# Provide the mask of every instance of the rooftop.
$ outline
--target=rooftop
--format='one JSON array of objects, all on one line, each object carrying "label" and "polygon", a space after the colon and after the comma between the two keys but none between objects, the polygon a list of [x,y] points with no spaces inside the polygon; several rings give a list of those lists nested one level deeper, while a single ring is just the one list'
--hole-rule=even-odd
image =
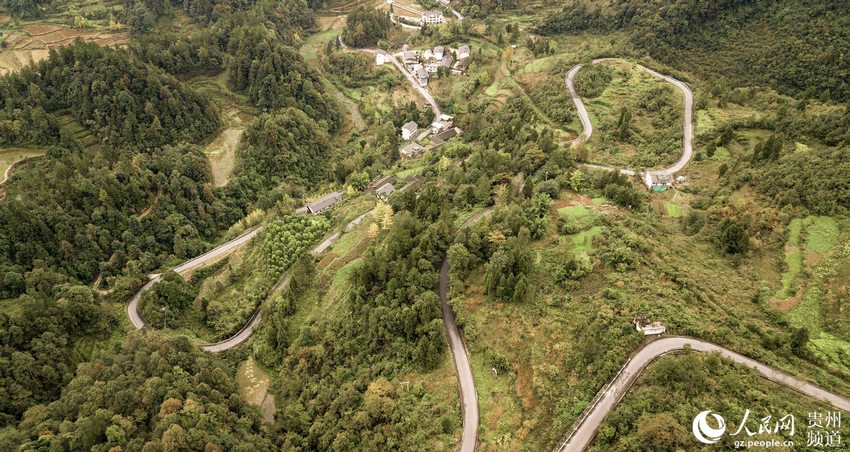
[{"label": "rooftop", "polygon": [[407,123],[406,123],[402,126],[402,130],[405,130],[412,133],[417,131],[418,130],[418,126],[415,122],[411,121]]},{"label": "rooftop", "polygon": [[338,191],[329,194],[323,197],[309,203],[307,205],[308,210],[312,213],[317,213],[336,203],[343,198],[344,192]]}]

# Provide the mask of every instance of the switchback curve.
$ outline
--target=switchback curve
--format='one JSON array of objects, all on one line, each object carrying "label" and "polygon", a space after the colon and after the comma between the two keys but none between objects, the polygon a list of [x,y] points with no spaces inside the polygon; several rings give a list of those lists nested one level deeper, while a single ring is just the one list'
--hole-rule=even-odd
[{"label": "switchback curve", "polygon": [[[672,84],[683,93],[684,98],[683,119],[683,134],[682,151],[678,160],[671,167],[646,171],[646,173],[654,175],[672,175],[682,170],[692,158],[693,152],[693,95],[689,87],[681,81],[638,64],[639,67],[651,75]],[[583,128],[583,133],[572,142],[576,145],[586,142],[591,138],[593,131],[593,126],[582,100],[574,85],[574,78],[583,65],[579,64],[571,68],[565,75],[565,82],[577,111]],[[588,168],[612,171],[617,169],[610,166],[590,164],[583,164]],[[632,176],[637,174],[636,170],[626,169],[619,169],[621,173]],[[614,58],[602,58],[593,60],[593,64],[597,64],[612,60]]]},{"label": "switchback curve", "polygon": [[676,336],[668,336],[648,342],[631,357],[609,383],[602,388],[555,450],[569,452],[585,450],[590,444],[603,420],[617,405],[633,385],[640,374],[649,364],[662,355],[681,351],[688,347],[693,350],[703,352],[715,352],[734,362],[755,369],[763,378],[788,387],[804,395],[830,404],[845,411],[850,411],[850,399],[799,379],[774,368],[723,347],[695,338]]}]

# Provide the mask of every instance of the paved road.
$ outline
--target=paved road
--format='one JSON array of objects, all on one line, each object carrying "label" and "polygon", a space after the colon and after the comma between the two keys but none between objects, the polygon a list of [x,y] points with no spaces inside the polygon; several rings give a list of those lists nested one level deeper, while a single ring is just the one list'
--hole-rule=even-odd
[{"label": "paved road", "polygon": [[[477,395],[468,354],[460,332],[457,326],[454,314],[448,302],[448,276],[449,266],[447,258],[444,258],[439,275],[439,295],[441,303],[441,310],[446,330],[450,350],[452,354],[459,384],[463,422],[460,452],[473,452],[477,444],[477,433],[479,422],[479,412]],[[475,223],[485,216],[492,212],[492,208],[488,208],[470,218],[461,226],[461,230]]]},{"label": "paved road", "polygon": [[[249,241],[261,231],[263,227],[258,227],[210,251],[177,266],[173,270],[179,274],[193,269],[215,260],[243,245]],[[257,309],[255,313],[242,329],[232,337],[220,342],[200,346],[204,351],[213,352],[220,352],[230,349],[246,341],[261,323],[261,309]],[[127,316],[135,328],[140,330],[146,325],[138,310],[138,304],[144,292],[150,289],[161,280],[161,274],[156,274],[132,297],[127,307]],[[342,232],[335,232],[329,236],[310,252],[315,255],[321,254],[340,238]],[[347,233],[374,211],[374,209],[359,216],[347,224],[344,229]],[[289,282],[289,274],[284,274],[272,290],[274,294]]]},{"label": "paved road", "polygon": [[[239,345],[246,341],[261,324],[262,320],[261,312],[262,310],[259,306],[255,313],[244,327],[232,337],[220,342],[201,346],[202,350],[209,352],[216,353],[230,349]],[[320,254],[332,246],[341,236],[341,232],[335,232],[329,236],[312,250],[311,254],[316,255]],[[345,226],[344,231],[347,232],[353,229],[367,217],[374,212],[374,208],[354,219]],[[275,294],[288,284],[290,279],[290,273],[285,273],[272,289],[271,294]]]},{"label": "paved road", "polygon": [[429,104],[436,117],[438,117],[443,113],[436,101],[430,93],[416,81],[412,74],[399,62],[395,55],[391,55],[390,60],[396,67],[407,79],[411,84]]},{"label": "paved road", "polygon": [[[650,174],[667,174],[672,175],[683,169],[693,156],[693,96],[691,90],[682,82],[669,76],[661,74],[651,69],[638,65],[649,74],[673,84],[683,93],[684,99],[683,128],[683,139],[682,152],[677,162],[670,167],[646,171]],[[585,142],[591,138],[593,131],[593,127],[586,109],[574,85],[574,78],[583,65],[579,64],[570,69],[565,76],[565,81],[580,118],[584,132],[572,142],[578,144]],[[601,165],[583,164],[582,166],[594,169],[609,170],[615,170],[613,167]],[[631,176],[636,175],[636,171],[628,169],[621,169],[620,172]],[[612,58],[593,59],[593,64],[597,64],[612,60]]]},{"label": "paved road", "polygon": [[[183,263],[173,268],[173,271],[180,273],[193,269],[217,259],[248,242],[263,229],[259,227],[223,244],[197,257]],[[138,304],[143,293],[151,288],[155,284],[161,280],[161,275],[157,274],[134,295],[127,306],[127,315],[133,325],[136,329],[141,329],[145,326],[145,322],[138,311]]]},{"label": "paved road", "polygon": [[767,379],[786,386],[800,393],[818,400],[826,402],[844,411],[850,411],[850,399],[806,382],[740,354],[714,344],[693,338],[671,336],[652,341],[646,344],[628,360],[621,370],[600,392],[585,412],[583,417],[579,419],[565,439],[560,442],[556,451],[584,451],[591,443],[600,425],[605,418],[616,406],[632,386],[643,369],[659,356],[682,350],[687,344],[694,350],[704,352],[715,352],[737,363],[754,369]]}]

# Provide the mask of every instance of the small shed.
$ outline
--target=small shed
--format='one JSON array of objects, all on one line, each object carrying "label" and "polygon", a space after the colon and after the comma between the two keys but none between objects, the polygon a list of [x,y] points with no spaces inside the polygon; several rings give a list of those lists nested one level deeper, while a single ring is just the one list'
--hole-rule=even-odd
[{"label": "small shed", "polygon": [[456,75],[464,75],[467,70],[471,62],[471,58],[467,56],[468,57],[461,58],[456,62],[452,68],[452,73]]},{"label": "small shed", "polygon": [[377,49],[375,55],[376,55],[375,60],[376,65],[382,65],[387,62],[389,57],[386,51],[385,51],[381,49]]},{"label": "small shed", "polygon": [[401,157],[408,158],[416,158],[420,156],[425,152],[425,148],[417,143],[413,142],[415,143],[410,143],[401,148],[399,152]]},{"label": "small shed", "polygon": [[395,186],[391,183],[385,183],[375,190],[375,196],[384,201],[395,191]]},{"label": "small shed", "polygon": [[409,190],[415,190],[419,188],[425,181],[423,177],[417,175],[413,175],[406,178],[405,177],[404,184],[400,190],[401,192],[405,192]]},{"label": "small shed", "polygon": [[392,184],[395,180],[394,176],[388,175],[389,176],[378,177],[371,181],[367,188],[367,193],[375,194],[377,189],[386,184]]}]

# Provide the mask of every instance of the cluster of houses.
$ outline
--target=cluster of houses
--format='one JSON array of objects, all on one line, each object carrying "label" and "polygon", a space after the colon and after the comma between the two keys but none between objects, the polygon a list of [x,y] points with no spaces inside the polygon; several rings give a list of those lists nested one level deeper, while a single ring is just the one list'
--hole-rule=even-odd
[{"label": "cluster of houses", "polygon": [[[674,183],[674,179],[672,174],[652,174],[647,172],[642,175],[642,180],[649,190],[654,191],[665,191],[668,189],[673,187]],[[686,181],[686,177],[681,175],[675,178],[675,183],[682,184]]]},{"label": "cluster of houses", "polygon": [[[414,50],[406,50],[402,52],[402,62],[408,70],[422,87],[427,86],[430,76],[438,72],[442,68],[456,75],[463,75],[468,68],[471,58],[469,45],[463,45],[455,49],[438,46],[421,52]],[[380,66],[394,57],[379,49],[376,53],[376,64]]]},{"label": "cluster of houses", "polygon": [[[438,148],[446,143],[447,141],[461,133],[460,129],[454,126],[453,117],[446,114],[440,114],[427,129],[420,134],[418,126],[415,122],[411,121],[404,124],[401,128],[402,139],[407,142],[399,151],[401,157],[406,158],[416,158],[422,155],[426,151]],[[425,147],[415,141],[418,139],[425,139],[430,133],[428,143]]]}]

